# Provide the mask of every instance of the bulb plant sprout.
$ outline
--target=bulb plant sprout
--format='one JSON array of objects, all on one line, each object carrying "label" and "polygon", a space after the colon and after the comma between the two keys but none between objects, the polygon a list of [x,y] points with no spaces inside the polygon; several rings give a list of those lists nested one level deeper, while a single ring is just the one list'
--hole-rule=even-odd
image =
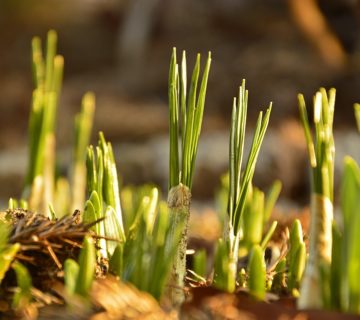
[{"label": "bulb plant sprout", "polygon": [[179,224],[184,226],[178,249],[174,262],[170,282],[170,291],[171,299],[175,305],[179,305],[184,299],[183,289],[186,272],[186,262],[187,232],[190,209],[191,191],[194,173],[197,151],[203,116],[208,77],[210,69],[211,59],[211,54],[209,53],[201,81],[200,88],[198,88],[198,84],[200,72],[200,54],[198,54],[192,75],[189,91],[187,89],[187,69],[185,52],[183,52],[180,69],[177,63],[176,49],[174,48],[170,63],[169,80],[169,119],[170,141],[169,176],[169,183],[168,206],[170,210],[171,224],[174,229],[173,234]]},{"label": "bulb plant sprout", "polygon": [[[215,273],[214,281],[216,286],[231,292],[235,291],[236,286],[237,266],[240,240],[244,239],[244,234],[248,231],[241,225],[254,226],[258,226],[248,234],[245,239],[252,244],[259,243],[261,239],[261,230],[259,230],[259,225],[262,229],[264,206],[264,200],[262,192],[256,192],[255,198],[253,198],[252,190],[252,180],[254,175],[256,163],[269,121],[271,110],[271,104],[263,117],[262,111],[259,115],[256,125],[254,135],[246,165],[242,173],[242,167],[244,147],[247,110],[248,92],[245,88],[245,82],[244,80],[239,90],[239,95],[238,99],[234,98],[232,113],[232,121],[230,134],[229,161],[229,176],[228,211],[228,223],[225,227],[225,241],[218,242],[218,247],[215,264]],[[249,218],[244,223],[244,213],[246,210]],[[218,270],[216,266],[221,266]],[[222,272],[226,272],[225,276]],[[225,251],[227,256],[224,256]]]},{"label": "bulb plant sprout", "polygon": [[57,33],[52,30],[48,32],[47,40],[46,55],[44,61],[40,38],[35,37],[32,42],[32,58],[35,89],[33,92],[32,103],[29,126],[29,156],[30,160],[26,180],[26,184],[24,192],[24,198],[29,199],[29,206],[32,211],[41,211],[49,216],[48,204],[53,202],[54,186],[55,156],[55,122],[62,80],[63,69],[64,61],[62,56],[56,55],[57,39]]},{"label": "bulb plant sprout", "polygon": [[[217,240],[214,258],[209,248],[196,250],[191,270],[186,270],[186,254],[191,195],[197,151],[202,124],[211,58],[209,54],[200,80],[200,55],[197,56],[189,87],[185,52],[178,65],[175,48],[172,53],[169,75],[169,121],[170,143],[168,202],[164,201],[159,188],[150,184],[120,187],[112,145],[100,131],[97,146],[89,146],[95,107],[95,96],[88,92],[83,97],[81,111],[75,119],[75,139],[70,179],[55,176],[55,127],[63,70],[63,58],[56,54],[57,35],[52,30],[48,34],[46,53],[43,57],[40,39],[34,38],[32,44],[32,57],[35,88],[31,107],[29,127],[29,162],[24,192],[20,201],[10,197],[7,210],[0,213],[0,313],[7,308],[11,317],[28,315],[28,311],[42,303],[62,303],[70,313],[80,308],[83,316],[94,316],[118,318],[117,309],[126,307],[132,304],[138,306],[136,313],[126,308],[126,315],[142,317],[141,309],[148,310],[150,300],[139,300],[145,293],[135,294],[131,285],[152,295],[151,301],[162,313],[152,318],[161,319],[167,307],[182,318],[188,305],[180,309],[188,289],[197,299],[195,286],[204,287],[212,285],[230,294],[238,290],[258,300],[267,300],[275,294],[296,297],[299,308],[326,308],[360,314],[360,287],[358,279],[360,260],[360,246],[358,240],[360,225],[360,167],[352,157],[345,157],[340,189],[341,222],[337,224],[333,219],[334,177],[334,151],[333,126],[335,90],[317,92],[314,99],[314,137],[312,136],[303,95],[299,95],[300,114],[305,134],[311,167],[311,213],[310,242],[308,258],[301,223],[294,219],[290,232],[286,226],[280,245],[273,236],[282,221],[272,221],[270,216],[281,190],[281,182],[275,181],[266,194],[252,184],[256,165],[270,118],[271,106],[258,116],[247,160],[244,156],[248,93],[243,82],[233,103],[229,149],[229,172],[222,177],[222,186],[216,197],[224,237]],[[360,121],[360,108],[357,103],[354,107],[358,128]],[[100,290],[107,291],[100,294],[106,302],[97,300]],[[123,289],[114,295],[114,287]]]},{"label": "bulb plant sprout", "polygon": [[[89,194],[89,198],[86,202],[83,217],[84,223],[91,223],[99,221],[94,227],[96,234],[102,237],[100,240],[100,247],[101,255],[106,258],[113,254],[116,246],[116,241],[125,242],[125,237],[120,200],[119,186],[116,165],[111,144],[105,140],[104,134],[100,131],[98,145],[96,148],[96,156],[92,145],[88,149],[87,158],[86,162],[87,168],[87,181]],[[113,239],[105,242],[104,238]]]},{"label": "bulb plant sprout", "polygon": [[354,105],[355,117],[356,121],[358,130],[360,133],[360,104],[356,104]]},{"label": "bulb plant sprout", "polygon": [[298,304],[299,308],[319,308],[324,307],[323,293],[329,282],[329,276],[331,260],[332,244],[333,200],[333,195],[334,157],[335,151],[333,135],[333,121],[335,101],[335,90],[331,89],[328,93],[322,88],[316,94],[314,98],[314,112],[315,140],[312,138],[303,95],[298,95],[301,119],[305,134],[311,167],[312,184],[311,207],[311,215],[309,256],[301,286]]}]

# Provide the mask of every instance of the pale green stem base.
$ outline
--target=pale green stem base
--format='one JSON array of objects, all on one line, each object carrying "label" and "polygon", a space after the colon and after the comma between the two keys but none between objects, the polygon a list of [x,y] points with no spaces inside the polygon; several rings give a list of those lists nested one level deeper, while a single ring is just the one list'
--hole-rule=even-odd
[{"label": "pale green stem base", "polygon": [[299,309],[320,309],[324,306],[323,299],[323,294],[322,290],[323,286],[319,268],[330,266],[331,262],[332,238],[333,207],[330,199],[318,194],[313,194],[311,200],[311,213],[309,258],[305,270],[300,291],[300,296],[297,302]]},{"label": "pale green stem base", "polygon": [[190,213],[190,208],[191,194],[189,188],[184,185],[180,184],[178,186],[174,187],[169,191],[168,199],[169,215],[170,213],[172,239],[174,238],[177,232],[177,228],[182,225],[182,230],[178,248],[175,256],[171,273],[168,285],[168,296],[170,299],[173,307],[178,307],[185,301],[184,289],[183,291],[186,272],[186,260],[187,238],[188,225]]}]

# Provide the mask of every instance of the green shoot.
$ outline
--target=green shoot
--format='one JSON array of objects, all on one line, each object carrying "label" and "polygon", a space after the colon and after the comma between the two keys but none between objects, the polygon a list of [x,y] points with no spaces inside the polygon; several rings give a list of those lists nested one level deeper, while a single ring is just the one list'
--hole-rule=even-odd
[{"label": "green shoot", "polygon": [[8,239],[10,232],[9,226],[3,222],[1,220],[0,222],[0,285],[4,278],[6,273],[9,269],[16,255],[20,248],[20,244],[17,243],[12,245],[8,244]]},{"label": "green shoot", "polygon": [[80,253],[78,264],[79,266],[78,275],[74,292],[79,295],[84,297],[88,297],[92,284],[94,276],[95,270],[96,259],[94,243],[92,239],[88,236],[84,238],[83,247]]},{"label": "green shoot", "polygon": [[[335,90],[331,89],[328,93],[322,88],[316,94],[314,98],[314,112],[315,140],[313,141],[308,120],[304,98],[302,95],[298,95],[299,103],[300,113],[308,149],[311,167],[312,179],[311,216],[310,238],[309,257],[301,287],[300,296],[298,300],[298,306],[301,308],[321,308],[323,304],[320,279],[320,273],[324,275],[330,273],[326,270],[330,268],[331,259],[332,237],[333,206],[334,160],[335,149],[333,135],[333,123],[335,100]],[[329,279],[323,279],[323,283],[325,286]]]},{"label": "green shoot", "polygon": [[[255,171],[256,163],[269,121],[271,110],[271,103],[263,118],[262,112],[259,114],[248,158],[243,171],[242,170],[247,110],[248,92],[245,88],[245,82],[244,80],[239,90],[238,99],[234,98],[233,104],[230,136],[229,159],[229,175],[230,179],[228,199],[228,226],[225,226],[226,230],[228,257],[229,266],[225,269],[231,273],[227,276],[220,276],[220,279],[231,282],[226,284],[216,284],[219,286],[234,291],[236,282],[237,270],[237,265],[239,250],[239,243],[242,237],[248,245],[256,243],[260,244],[264,219],[264,194],[256,189],[253,193],[252,190],[252,181]],[[254,230],[248,232],[247,227],[254,227]],[[215,273],[221,275],[222,270],[215,270]],[[268,203],[268,211],[270,207]]]},{"label": "green shoot", "polygon": [[260,244],[263,232],[263,217],[262,215],[264,211],[264,193],[259,190],[254,188],[250,194],[249,192],[247,204],[244,211],[242,219],[243,226],[242,227],[244,231],[242,241],[249,249],[255,244]]},{"label": "green shoot", "polygon": [[[205,101],[208,77],[211,63],[211,54],[209,53],[199,89],[198,88],[198,83],[200,71],[200,54],[198,54],[193,72],[189,91],[187,97],[187,81],[186,60],[185,51],[183,54],[180,71],[177,63],[176,50],[174,47],[170,64],[169,81],[169,103],[170,151],[170,160],[169,164],[170,170],[169,189],[173,188],[181,183],[191,189],[193,178],[199,138],[201,130]],[[179,160],[179,151],[181,151],[181,164]],[[181,138],[181,144],[179,149],[179,138]],[[181,135],[180,132],[180,123],[181,125]]]},{"label": "green shoot", "polygon": [[264,218],[264,224],[268,221],[275,206],[275,204],[279,197],[282,188],[282,184],[280,180],[275,180],[271,186],[269,190],[265,199]]},{"label": "green shoot", "polygon": [[229,268],[236,268],[233,263],[230,263],[230,258],[228,253],[229,251],[228,245],[223,239],[219,239],[216,246],[214,262],[214,274],[213,285],[217,288],[229,292],[234,292],[236,288],[236,282],[234,281],[233,274],[236,273],[236,269],[232,270]]},{"label": "green shoot", "polygon": [[[144,206],[140,209],[138,217],[130,228],[130,232],[125,243],[123,254],[125,258],[121,259],[121,248],[115,250],[114,254],[110,261],[110,269],[114,271],[118,275],[122,274],[122,280],[131,282],[139,289],[150,293],[157,299],[161,299],[172,265],[172,261],[176,253],[183,226],[180,222],[174,231],[170,218],[167,206],[163,202],[158,205],[156,196],[156,202],[155,211],[153,205],[148,205]],[[143,202],[145,204],[150,204],[153,202],[149,197],[145,196]],[[154,198],[154,192],[152,196]]]},{"label": "green shoot", "polygon": [[30,275],[26,267],[17,261],[15,261],[12,266],[15,272],[17,281],[17,287],[15,293],[13,297],[13,308],[16,309],[21,309],[28,305],[30,301],[32,296],[31,294],[32,280]]},{"label": "green shoot", "polygon": [[267,232],[264,236],[262,240],[260,245],[263,250],[265,250],[267,245],[274,233],[276,229],[278,223],[277,221],[273,221],[270,226]]},{"label": "green shoot", "polygon": [[84,95],[82,102],[81,112],[75,117],[75,142],[73,154],[72,191],[72,207],[71,211],[82,208],[85,201],[86,181],[86,167],[85,163],[87,150],[87,146],[89,145],[95,108],[95,97],[93,93],[89,92]]},{"label": "green shoot", "polygon": [[305,267],[306,261],[306,249],[305,244],[303,241],[298,247],[294,254],[294,255],[291,261],[290,260],[288,279],[288,288],[291,293],[297,297],[298,293],[297,289],[299,288],[300,282],[302,278]]},{"label": "green shoot", "polygon": [[301,224],[299,220],[295,219],[292,224],[292,227],[290,233],[289,245],[289,249],[286,256],[286,260],[288,269],[288,275],[287,288],[289,293],[296,297],[300,296],[299,295],[299,290],[301,280],[304,272],[306,261],[306,249],[305,244],[303,238],[303,233]]},{"label": "green shoot", "polygon": [[265,260],[264,262],[263,251],[259,245],[255,245],[252,249],[250,253],[250,257],[248,267],[248,285],[250,294],[255,298],[260,300],[264,300],[265,296],[266,271]]},{"label": "green shoot", "polygon": [[273,277],[272,284],[272,288],[271,286],[272,291],[277,292],[281,292],[286,285],[287,263],[286,258],[282,258],[277,264],[274,271],[275,273]]},{"label": "green shoot", "polygon": [[333,222],[332,233],[333,240],[332,253],[332,260],[330,274],[330,307],[335,310],[341,310],[343,304],[345,299],[342,298],[342,283],[345,283],[346,275],[342,270],[346,264],[346,253],[342,252],[344,247],[344,252],[346,249],[343,242],[344,237],[341,233],[337,225]]},{"label": "green shoot", "polygon": [[355,116],[356,121],[358,130],[360,133],[360,104],[354,104],[354,108]]},{"label": "green shoot", "polygon": [[32,44],[33,76],[35,85],[35,89],[33,93],[32,105],[30,114],[29,133],[29,163],[24,192],[24,197],[29,199],[29,208],[33,211],[41,210],[45,215],[49,215],[48,205],[53,202],[54,192],[55,158],[55,138],[54,134],[56,113],[61,87],[64,61],[62,57],[56,55],[57,39],[56,31],[52,30],[48,32],[47,40],[46,57],[44,62],[42,51],[40,38],[34,38]]},{"label": "green shoot", "polygon": [[[111,144],[105,140],[104,135],[100,132],[99,137],[100,137],[95,157],[94,149],[91,145],[88,149],[86,162],[87,168],[87,179],[88,191],[90,196],[88,201],[86,201],[83,220],[90,223],[100,219],[104,219],[94,226],[94,230],[100,236],[109,238],[118,241],[125,241],[125,234],[123,224],[118,181],[116,166]],[[105,257],[111,256],[113,253],[117,244],[113,241],[107,241],[100,239],[101,254]]]},{"label": "green shoot", "polygon": [[[200,54],[198,54],[192,75],[189,91],[187,89],[187,72],[185,51],[183,54],[180,71],[177,62],[176,50],[174,47],[171,59],[169,75],[169,88],[168,92],[169,100],[169,129],[170,133],[169,170],[169,187],[168,204],[172,221],[173,228],[172,235],[178,224],[182,224],[184,228],[176,257],[175,258],[173,270],[169,286],[171,288],[183,287],[185,278],[186,266],[187,229],[190,212],[190,203],[195,164],[203,116],[208,78],[211,62],[211,54],[209,53],[199,89],[198,86],[200,71]],[[184,298],[182,293],[173,289],[177,292],[169,293],[174,305],[180,305]]]},{"label": "green shoot", "polygon": [[121,243],[117,245],[114,252],[109,261],[109,268],[112,273],[122,278],[123,274],[124,266],[124,257],[123,259],[124,253],[124,244]]},{"label": "green shoot", "polygon": [[70,297],[75,294],[76,285],[79,273],[79,266],[77,262],[75,260],[71,259],[66,259],[65,263],[64,264],[64,282],[66,290],[67,295]]},{"label": "green shoot", "polygon": [[295,219],[292,224],[291,230],[290,233],[289,246],[289,250],[287,254],[287,260],[289,264],[292,264],[293,259],[295,259],[296,253],[300,246],[304,243],[303,238],[303,233],[301,224],[299,220]]},{"label": "green shoot", "polygon": [[342,279],[342,285],[343,293],[341,297],[342,307],[347,311],[355,313],[360,313],[360,287],[358,279],[358,275],[360,256],[360,246],[358,240],[358,234],[360,226],[360,220],[359,216],[360,208],[360,204],[359,200],[360,194],[360,169],[357,163],[351,158],[348,155],[344,160],[344,170],[341,187],[341,205],[343,216],[344,228],[342,238],[343,245],[342,249],[343,253],[343,262],[341,267]]},{"label": "green shoot", "polygon": [[206,251],[203,249],[195,253],[194,258],[194,269],[193,271],[199,276],[206,279],[207,275],[207,258]]}]

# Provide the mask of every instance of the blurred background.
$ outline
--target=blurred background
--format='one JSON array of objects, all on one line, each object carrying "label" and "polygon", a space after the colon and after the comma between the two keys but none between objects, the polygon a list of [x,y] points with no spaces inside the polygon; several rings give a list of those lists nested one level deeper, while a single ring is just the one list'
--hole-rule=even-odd
[{"label": "blurred background", "polygon": [[98,130],[102,130],[114,146],[120,174],[125,184],[157,183],[166,191],[168,171],[168,140],[167,87],[168,69],[172,47],[177,47],[178,53],[186,49],[189,69],[191,69],[197,52],[201,52],[204,62],[208,51],[212,52],[213,61],[209,80],[204,123],[194,183],[194,199],[210,202],[219,183],[219,178],[227,169],[228,139],[232,101],[244,77],[249,91],[249,121],[248,140],[251,140],[252,127],[260,110],[264,110],[272,100],[273,108],[269,129],[261,154],[254,183],[265,190],[275,178],[283,182],[282,203],[292,206],[303,206],[308,202],[309,182],[304,138],[298,119],[297,94],[303,92],[310,108],[313,94],[320,86],[337,88],[335,120],[337,156],[337,171],[341,171],[342,156],[349,154],[360,162],[360,141],[353,114],[353,103],[360,102],[360,1],[354,0],[104,0],[0,0],[0,202],[3,207],[10,196],[20,197],[26,168],[27,154],[27,128],[32,88],[30,53],[31,38],[37,34],[44,39],[49,28],[56,29],[59,37],[58,52],[65,57],[64,85],[58,113],[58,144],[60,168],[65,172],[69,163],[73,138],[73,115],[79,111],[82,96],[88,89],[96,93],[97,105],[92,141],[96,143]]}]

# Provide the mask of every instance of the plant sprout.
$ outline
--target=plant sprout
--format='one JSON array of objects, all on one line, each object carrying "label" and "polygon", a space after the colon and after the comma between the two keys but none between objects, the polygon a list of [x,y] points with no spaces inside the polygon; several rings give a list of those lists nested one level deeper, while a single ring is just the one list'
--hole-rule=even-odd
[{"label": "plant sprout", "polygon": [[360,133],[360,104],[355,104],[354,107],[355,117],[357,125],[358,130]]},{"label": "plant sprout", "polygon": [[333,200],[333,191],[334,157],[335,151],[333,135],[333,122],[335,99],[335,90],[331,89],[328,93],[322,88],[316,94],[314,98],[314,112],[315,140],[312,138],[303,95],[298,95],[301,119],[305,134],[311,167],[312,184],[310,237],[309,256],[301,286],[298,302],[299,308],[319,308],[324,307],[322,295],[323,289],[330,282],[327,276],[330,271],[332,244]]},{"label": "plant sprout", "polygon": [[[251,201],[252,195],[251,196],[252,180],[254,175],[256,163],[269,121],[271,110],[271,103],[264,116],[260,111],[256,125],[253,139],[247,161],[243,172],[241,171],[243,159],[247,110],[248,92],[245,88],[245,81],[241,84],[238,99],[234,98],[233,104],[231,128],[230,133],[229,162],[229,177],[230,179],[228,201],[228,224],[225,228],[226,246],[222,245],[228,251],[228,261],[229,265],[226,269],[215,270],[215,285],[224,288],[231,292],[235,291],[237,271],[237,264],[239,252],[239,243],[243,236],[245,230],[242,229],[242,222],[244,211],[250,209],[249,204],[257,205],[257,197]],[[229,274],[228,276],[221,275],[222,270],[228,270]],[[230,282],[226,284],[220,284],[225,279]],[[263,216],[259,216],[262,228]],[[249,219],[254,216],[249,212]],[[259,230],[255,230],[256,236]],[[262,213],[264,208],[262,204]],[[257,193],[260,197],[264,197]]]},{"label": "plant sprout", "polygon": [[84,95],[82,102],[81,112],[75,117],[75,142],[73,156],[72,192],[72,207],[71,211],[82,208],[85,201],[86,183],[86,165],[85,163],[88,145],[89,145],[92,127],[95,108],[95,97],[93,93],[89,92]]},{"label": "plant sprout", "polygon": [[30,114],[29,133],[29,163],[24,192],[24,198],[29,198],[29,208],[34,211],[40,211],[44,214],[50,216],[48,205],[53,202],[54,191],[55,153],[55,122],[56,114],[61,87],[64,61],[62,56],[56,55],[57,35],[55,31],[52,30],[48,32],[45,62],[43,57],[40,38],[35,37],[32,42],[32,50],[33,72],[35,87],[33,92],[32,105]]},{"label": "plant sprout", "polygon": [[[93,146],[88,147],[87,159],[86,163],[87,167],[87,178],[88,190],[90,197],[86,202],[83,216],[83,220],[87,223],[91,223],[95,221],[102,220],[94,226],[96,233],[103,238],[99,240],[100,242],[100,249],[102,257],[107,257],[112,255],[117,245],[115,241],[125,242],[125,237],[120,200],[118,180],[116,165],[111,144],[105,140],[104,134],[100,131],[98,145],[96,149],[96,157]],[[114,239],[111,241],[105,241],[104,237]]]},{"label": "plant sprout", "polygon": [[170,140],[169,177],[169,186],[168,203],[172,223],[174,231],[180,223],[184,226],[178,251],[175,257],[172,274],[169,286],[174,305],[178,305],[183,301],[184,297],[182,290],[184,283],[186,268],[187,231],[190,212],[190,203],[193,178],[199,138],[201,130],[204,109],[207,84],[211,61],[211,54],[209,53],[201,81],[200,88],[198,88],[198,83],[200,72],[200,54],[198,54],[192,76],[189,91],[187,91],[187,72],[185,51],[183,52],[180,71],[177,63],[176,50],[174,47],[171,59],[169,75],[169,118]]}]

